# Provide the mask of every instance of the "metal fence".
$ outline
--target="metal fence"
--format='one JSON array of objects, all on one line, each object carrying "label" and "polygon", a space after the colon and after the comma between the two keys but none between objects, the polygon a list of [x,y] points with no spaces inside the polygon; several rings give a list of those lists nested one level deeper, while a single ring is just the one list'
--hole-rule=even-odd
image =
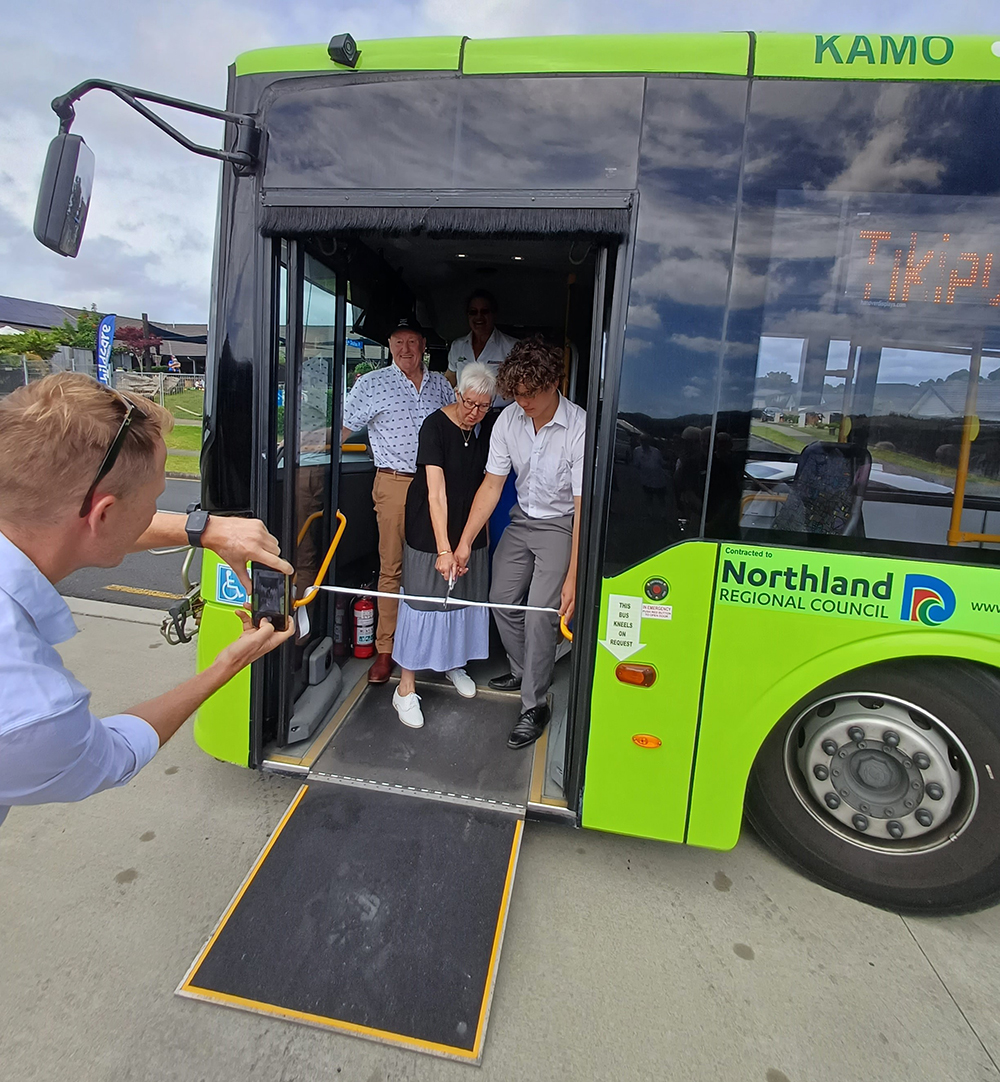
[{"label": "metal fence", "polygon": [[[66,371],[82,372],[96,379],[97,373],[93,351],[63,347],[48,360],[13,355],[0,356],[0,398],[19,388],[55,372]],[[140,372],[120,370],[113,373],[113,385],[116,389],[140,395],[164,405],[166,396],[188,389],[204,389],[204,377],[157,372]]]},{"label": "metal fence", "polygon": [[172,394],[191,389],[204,389],[204,378],[200,376],[186,375],[178,375],[160,372],[143,373],[126,371],[115,371],[113,378],[113,385],[115,389],[143,396],[158,402],[161,406],[165,405],[165,398]]}]

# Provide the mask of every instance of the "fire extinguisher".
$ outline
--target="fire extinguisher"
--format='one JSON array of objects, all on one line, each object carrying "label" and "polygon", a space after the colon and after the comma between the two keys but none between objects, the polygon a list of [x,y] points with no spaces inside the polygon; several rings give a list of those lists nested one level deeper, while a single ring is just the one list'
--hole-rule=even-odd
[{"label": "fire extinguisher", "polygon": [[347,614],[348,601],[346,597],[338,594],[335,605],[334,638],[334,647],[333,652],[335,656],[346,656],[349,651],[349,631],[347,623]]},{"label": "fire extinguisher", "polygon": [[373,600],[366,596],[361,596],[355,602],[353,607],[354,645],[353,653],[356,658],[369,658],[375,653],[374,642],[375,614]]}]

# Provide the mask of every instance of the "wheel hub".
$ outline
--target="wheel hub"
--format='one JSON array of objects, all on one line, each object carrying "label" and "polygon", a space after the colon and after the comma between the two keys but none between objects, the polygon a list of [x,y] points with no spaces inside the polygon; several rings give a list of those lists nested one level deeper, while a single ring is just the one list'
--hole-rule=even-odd
[{"label": "wheel hub", "polygon": [[823,820],[833,819],[857,841],[882,846],[919,839],[939,830],[948,820],[963,788],[960,774],[953,764],[948,741],[936,719],[909,705],[886,698],[853,694],[825,700],[808,710],[796,727],[800,736],[796,759],[800,774],[796,788]]}]

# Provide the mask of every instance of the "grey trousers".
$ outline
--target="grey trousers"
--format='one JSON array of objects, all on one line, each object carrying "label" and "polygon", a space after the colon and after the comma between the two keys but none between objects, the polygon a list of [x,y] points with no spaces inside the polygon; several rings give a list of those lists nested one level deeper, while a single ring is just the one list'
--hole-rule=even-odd
[{"label": "grey trousers", "polygon": [[[552,519],[530,519],[516,504],[511,512],[511,522],[502,535],[493,559],[490,598],[493,603],[518,604],[558,608],[572,549],[573,514]],[[494,615],[513,675],[521,677],[521,707],[523,711],[545,703],[551,681],[559,635],[559,617],[553,614],[494,610]]]}]

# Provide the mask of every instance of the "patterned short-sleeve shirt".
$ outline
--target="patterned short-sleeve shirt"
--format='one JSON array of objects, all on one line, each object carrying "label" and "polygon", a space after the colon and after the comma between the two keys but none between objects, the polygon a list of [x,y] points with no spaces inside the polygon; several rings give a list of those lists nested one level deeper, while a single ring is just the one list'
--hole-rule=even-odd
[{"label": "patterned short-sleeve shirt", "polygon": [[454,390],[442,374],[429,371],[425,366],[419,391],[408,377],[394,364],[362,375],[349,393],[344,407],[343,426],[355,430],[368,426],[369,443],[376,466],[415,474],[420,428],[425,418],[435,411],[455,401]]}]

